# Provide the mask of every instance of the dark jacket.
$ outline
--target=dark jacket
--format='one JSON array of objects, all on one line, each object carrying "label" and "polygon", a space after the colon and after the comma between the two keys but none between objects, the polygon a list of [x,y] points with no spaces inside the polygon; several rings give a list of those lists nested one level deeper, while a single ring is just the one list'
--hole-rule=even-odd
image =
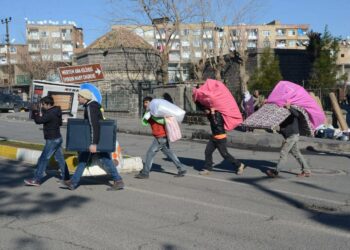
[{"label": "dark jacket", "polygon": [[223,134],[227,133],[226,132],[224,128],[224,121],[223,117],[221,113],[217,111],[216,110],[214,114],[210,114],[207,116],[210,123],[211,128],[213,136]]},{"label": "dark jacket", "polygon": [[60,128],[62,124],[62,113],[60,107],[54,106],[52,108],[43,111],[42,116],[40,116],[38,111],[33,111],[34,120],[36,124],[43,124],[43,128],[44,138],[47,140],[51,140],[56,139],[61,137]]},{"label": "dark jacket", "polygon": [[299,121],[300,113],[295,109],[291,107],[290,109],[289,109],[291,113],[290,116],[287,117],[285,121],[282,122],[282,124],[280,124],[280,133],[285,137],[283,138],[287,138],[293,135],[298,134],[299,134]]},{"label": "dark jacket", "polygon": [[101,110],[100,111],[101,105],[99,104],[95,101],[90,101],[84,105],[84,119],[87,119],[89,122],[91,130],[91,144],[98,144],[100,137],[100,127],[99,120],[103,120],[103,116]]}]

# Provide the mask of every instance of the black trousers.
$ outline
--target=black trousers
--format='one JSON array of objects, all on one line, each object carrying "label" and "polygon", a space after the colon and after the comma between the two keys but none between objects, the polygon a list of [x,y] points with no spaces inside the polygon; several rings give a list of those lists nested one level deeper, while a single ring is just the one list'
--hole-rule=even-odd
[{"label": "black trousers", "polygon": [[212,156],[214,151],[218,148],[219,152],[224,159],[228,161],[232,164],[237,168],[241,165],[241,162],[233,157],[227,150],[227,138],[221,139],[210,138],[210,139],[207,144],[205,151],[205,163],[204,168],[208,170],[212,170],[213,161]]}]

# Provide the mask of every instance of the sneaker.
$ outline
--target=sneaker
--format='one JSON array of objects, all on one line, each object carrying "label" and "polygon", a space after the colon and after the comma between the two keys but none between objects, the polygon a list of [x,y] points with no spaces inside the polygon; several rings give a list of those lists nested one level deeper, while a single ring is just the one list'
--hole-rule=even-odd
[{"label": "sneaker", "polygon": [[301,173],[297,174],[297,177],[310,177],[311,176],[311,172],[307,172],[303,171]]},{"label": "sneaker", "polygon": [[242,175],[244,170],[246,166],[242,163],[241,163],[239,167],[237,169],[236,174],[238,175]]},{"label": "sneaker", "polygon": [[139,174],[135,175],[135,178],[140,179],[148,179],[149,177],[150,176],[141,172]]},{"label": "sneaker", "polygon": [[178,173],[173,177],[184,177],[187,172],[186,170],[182,170],[178,171]]},{"label": "sneaker", "polygon": [[125,185],[123,181],[124,180],[117,180],[119,181],[114,181],[111,187],[107,189],[108,191],[119,190],[124,189]]},{"label": "sneaker", "polygon": [[71,182],[70,180],[65,180],[67,181],[63,181],[63,184],[70,190],[75,190],[76,186],[75,188],[74,186]]},{"label": "sneaker", "polygon": [[269,169],[266,171],[267,176],[271,178],[276,178],[278,175],[278,171]]},{"label": "sneaker", "polygon": [[206,169],[204,169],[198,172],[200,173],[198,174],[203,175],[209,175],[210,173],[210,171]]},{"label": "sneaker", "polygon": [[24,181],[25,185],[30,186],[34,186],[38,187],[40,186],[40,182],[34,179],[25,179]]}]

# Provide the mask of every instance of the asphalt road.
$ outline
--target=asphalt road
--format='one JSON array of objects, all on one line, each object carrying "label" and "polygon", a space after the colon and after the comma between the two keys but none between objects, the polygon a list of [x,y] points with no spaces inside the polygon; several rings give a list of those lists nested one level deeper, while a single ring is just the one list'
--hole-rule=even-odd
[{"label": "asphalt road", "polygon": [[[342,156],[322,154],[309,154],[305,156],[313,168],[312,178],[299,179],[290,173],[282,173],[281,178],[271,180],[264,175],[266,168],[274,165],[278,158],[278,153],[229,149],[230,152],[249,166],[243,176],[237,176],[233,173],[230,164],[222,163],[218,152],[214,156],[216,167],[210,176],[199,176],[197,170],[203,163],[204,144],[187,141],[172,143],[172,147],[183,163],[188,166],[189,174],[183,178],[173,178],[176,168],[160,152],[156,157],[153,171],[149,180],[134,179],[132,174],[123,175],[127,188],[122,191],[106,191],[108,184],[108,178],[85,178],[78,190],[70,191],[60,188],[54,177],[56,171],[49,171],[47,181],[39,188],[27,187],[23,186],[23,179],[31,176],[33,168],[27,164],[0,159],[0,249],[209,249],[350,249],[350,205],[349,158]],[[0,137],[37,142],[43,142],[41,132],[38,127],[28,122],[0,120]],[[125,154],[143,156],[152,140],[151,137],[119,134],[119,141]],[[289,162],[291,172],[297,172],[298,168],[293,158]]]}]

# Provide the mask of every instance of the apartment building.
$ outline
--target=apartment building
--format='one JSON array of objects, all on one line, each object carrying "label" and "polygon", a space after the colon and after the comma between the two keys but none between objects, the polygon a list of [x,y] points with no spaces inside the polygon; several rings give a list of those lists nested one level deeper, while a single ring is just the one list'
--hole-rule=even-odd
[{"label": "apartment building", "polygon": [[347,85],[350,86],[350,37],[347,37],[347,39],[343,39],[340,43],[339,47],[339,51],[338,55],[337,64],[339,68],[338,69],[338,77],[344,75],[344,73],[347,77]]},{"label": "apartment building", "polygon": [[28,46],[25,44],[11,44],[9,50],[10,67],[11,71],[9,76],[9,69],[7,53],[7,44],[0,44],[0,87],[9,87],[9,86],[13,87],[28,86],[30,82],[30,78],[27,73],[23,71],[21,65],[23,62],[23,55],[27,54]]},{"label": "apartment building", "polygon": [[[167,33],[167,26],[162,23],[157,24],[158,32],[152,25],[130,26],[122,26],[132,30],[138,35],[142,37],[149,43],[156,48],[162,51],[166,40],[170,37],[171,39],[169,57],[169,75],[170,81],[177,81],[180,77],[184,80],[188,79],[189,75],[190,64],[197,61],[217,55],[220,53],[226,54],[230,51],[236,50],[240,51],[247,49],[256,49],[266,47],[284,49],[305,49],[308,43],[307,32],[310,26],[305,24],[294,25],[282,24],[278,21],[273,21],[269,23],[260,25],[248,25],[244,24],[218,27],[214,22],[206,22],[198,24],[180,24],[177,32],[171,35]],[[122,25],[116,25],[111,28],[118,28]]]},{"label": "apartment building", "polygon": [[82,28],[78,28],[74,22],[70,21],[59,24],[59,22],[49,21],[26,21],[26,36],[28,47],[28,51],[32,59],[48,61],[63,62],[71,63],[73,54],[84,48],[83,37],[83,32]]}]

